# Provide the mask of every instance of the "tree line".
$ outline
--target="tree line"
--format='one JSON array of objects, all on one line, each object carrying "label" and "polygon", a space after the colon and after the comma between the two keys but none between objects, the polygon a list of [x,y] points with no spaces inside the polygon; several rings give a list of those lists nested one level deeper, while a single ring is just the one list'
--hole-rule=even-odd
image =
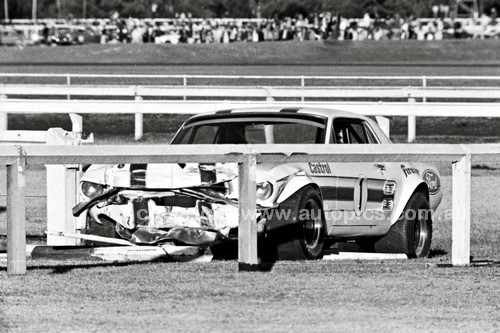
[{"label": "tree line", "polygon": [[[360,0],[356,1],[348,0],[53,0],[3,0],[4,4],[0,8],[0,18],[32,18],[32,14],[39,18],[109,18],[116,12],[122,17],[129,17],[144,18],[148,17],[167,18],[172,18],[181,13],[195,17],[205,18],[220,17],[243,18],[268,17],[293,17],[297,15],[307,16],[314,13],[331,12],[347,17],[361,17],[367,12],[373,17],[387,17],[397,14],[404,17],[412,16],[419,17],[432,17],[432,6],[437,5],[456,6],[456,0]],[[480,11],[489,13],[493,7],[500,11],[500,0],[478,0]]]}]

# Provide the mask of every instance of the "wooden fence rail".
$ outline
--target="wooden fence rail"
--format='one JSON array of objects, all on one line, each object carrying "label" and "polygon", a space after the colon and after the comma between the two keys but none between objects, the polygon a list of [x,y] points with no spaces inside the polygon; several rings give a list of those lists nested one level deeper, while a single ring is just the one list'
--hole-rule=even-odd
[{"label": "wooden fence rail", "polygon": [[203,145],[147,145],[48,146],[33,145],[17,146],[0,146],[0,165],[7,165],[7,177],[8,199],[7,210],[8,274],[26,274],[25,202],[25,167],[27,163],[36,165],[94,163],[102,164],[121,163],[239,163],[239,210],[240,214],[239,229],[239,263],[242,270],[257,265],[257,240],[255,218],[248,211],[256,208],[255,188],[256,164],[263,162],[281,163],[302,162],[427,162],[431,161],[451,163],[453,172],[452,207],[452,265],[468,265],[470,261],[470,204],[471,163],[500,162],[500,145],[452,145],[448,144],[442,145],[417,144],[413,145],[257,145],[250,146],[234,145],[209,146]]},{"label": "wooden fence rail", "polygon": [[373,98],[377,99],[394,98],[404,99],[413,98],[458,99],[500,99],[500,87],[396,87],[392,86],[382,87],[360,86],[322,86],[300,87],[276,86],[189,86],[164,85],[160,86],[140,85],[122,85],[118,86],[112,85],[55,85],[45,84],[41,85],[31,84],[2,84],[0,88],[0,95],[31,96],[45,95],[50,96],[69,96],[73,97],[86,96],[103,96],[128,97],[133,98],[137,96],[146,97],[177,97],[181,99],[187,97],[206,98],[210,97],[229,98],[235,97],[240,98],[260,98],[264,99],[291,98],[303,99],[330,98]]},{"label": "wooden fence rail", "polygon": [[[336,107],[368,115],[391,116],[408,116],[408,142],[414,141],[416,134],[416,116],[457,116],[496,117],[500,98],[500,77],[496,76],[295,76],[229,75],[132,75],[110,74],[66,74],[0,73],[0,80],[8,83],[0,84],[0,130],[7,129],[7,114],[21,112],[33,113],[54,112],[71,113],[135,113],[135,140],[143,137],[143,113],[182,113],[191,114],[223,108],[236,108],[266,105]],[[56,82],[60,79],[60,84],[37,84],[41,79]],[[168,82],[168,85],[152,85],[151,82]],[[357,100],[361,102],[338,102],[345,99]],[[408,101],[408,103],[387,103],[397,101]],[[21,79],[22,84],[10,83]],[[93,85],[82,84],[90,80]],[[358,86],[365,81],[368,86]],[[378,86],[370,86],[375,81]],[[115,99],[129,99],[119,101]]]},{"label": "wooden fence rail", "polygon": [[414,81],[419,82],[421,86],[428,86],[437,81],[454,83],[458,82],[483,81],[489,81],[491,82],[500,81],[500,76],[459,76],[455,75],[451,76],[420,76],[416,75],[412,76],[362,75],[271,75],[209,75],[187,74],[110,74],[78,73],[0,73],[0,78],[6,78],[10,80],[14,78],[23,78],[23,82],[31,80],[34,84],[39,78],[57,80],[64,84],[71,84],[80,79],[91,79],[98,82],[113,79],[117,79],[130,81],[147,79],[151,81],[156,79],[175,80],[180,84],[185,85],[190,85],[198,80],[207,80],[213,82],[220,80],[230,80],[247,81],[252,82],[258,80],[262,81],[281,80],[284,84],[289,85],[298,83],[305,86],[311,84],[319,82],[330,81],[342,82],[343,81],[371,81],[375,80],[383,82],[389,82]]},{"label": "wooden fence rail", "polygon": [[415,102],[405,103],[383,102],[290,102],[250,101],[224,101],[220,100],[198,101],[191,101],[143,100],[139,98],[133,101],[117,100],[76,100],[4,99],[0,98],[0,130],[8,129],[6,113],[57,113],[70,114],[72,120],[78,118],[80,122],[73,122],[73,131],[81,131],[82,125],[78,114],[96,114],[100,113],[123,114],[135,114],[135,139],[140,140],[143,135],[143,114],[195,114],[212,111],[253,107],[311,107],[340,109],[370,116],[403,116],[408,117],[408,141],[412,142],[416,137],[416,117],[500,117],[500,103],[429,103]]}]

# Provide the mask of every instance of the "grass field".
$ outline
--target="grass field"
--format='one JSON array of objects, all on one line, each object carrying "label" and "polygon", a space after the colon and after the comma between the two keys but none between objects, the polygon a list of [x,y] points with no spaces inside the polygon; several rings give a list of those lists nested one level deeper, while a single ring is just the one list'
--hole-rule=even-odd
[{"label": "grass field", "polygon": [[[438,265],[451,263],[451,176],[445,175],[442,180],[444,199],[434,218],[434,232],[430,258],[406,261],[354,261],[278,262],[270,272],[250,273],[238,273],[236,261],[215,261],[208,263],[151,263],[121,264],[79,261],[58,262],[38,260],[29,262],[28,275],[20,277],[7,277],[4,263],[0,265],[0,330],[17,332],[34,331],[198,331],[202,330],[229,331],[369,331],[499,331],[500,307],[498,285],[500,277],[500,266],[453,268]],[[500,195],[500,172],[496,170],[474,170],[472,186],[472,212],[471,253],[475,260],[498,260],[500,249],[500,226],[497,222],[496,206],[491,201]],[[27,231],[30,236],[41,236],[45,228],[45,199],[38,197],[44,193],[44,184],[40,181],[43,170],[30,170],[28,179],[31,197],[28,201]],[[5,213],[0,213],[0,233],[5,233]],[[43,242],[43,238],[29,237],[28,242]]]},{"label": "grass field", "polygon": [[28,276],[1,279],[0,327],[16,332],[40,331],[47,332],[73,331],[96,332],[117,331],[188,332],[211,331],[241,332],[366,331],[374,332],[403,331],[495,332],[500,329],[500,305],[497,292],[500,279],[497,268],[490,267],[472,268],[439,268],[422,261],[403,263],[379,262],[286,262],[278,263],[270,273],[236,273],[237,265],[233,262],[213,262],[205,264],[173,263],[140,264],[123,266],[99,266],[93,263],[72,268],[30,270]]},{"label": "grass field", "polygon": [[[127,331],[283,331],[409,331],[500,332],[500,266],[452,268],[438,265],[451,263],[451,179],[449,166],[442,166],[444,199],[435,217],[431,258],[403,261],[353,261],[277,262],[270,272],[238,273],[235,261],[215,261],[208,263],[148,263],[122,264],[80,261],[76,262],[32,261],[26,276],[7,277],[5,263],[0,263],[0,332]],[[391,73],[426,75],[430,73],[500,75],[498,54],[500,44],[495,41],[447,41],[442,44],[430,43],[383,43],[379,44],[337,43],[295,45],[291,43],[220,45],[149,46],[145,49],[134,46],[86,46],[71,48],[0,48],[0,72],[35,71],[64,72],[70,69],[80,72],[96,71],[120,73],[168,73],[199,70],[213,73],[238,74],[251,72],[302,74],[316,73],[335,74],[337,70],[366,75],[368,71],[379,73],[389,69],[376,63],[392,62]],[[473,169],[471,251],[475,259],[500,259],[500,225],[497,220],[496,200],[500,195],[500,171],[491,166]],[[494,119],[418,118],[417,137],[419,142],[500,142],[499,122]],[[46,222],[46,186],[43,168],[30,168],[27,175],[28,189],[27,234],[29,242],[42,243]],[[85,130],[94,132],[98,143],[133,143],[133,117],[91,116],[84,118]],[[185,116],[145,116],[145,143],[166,143]],[[55,126],[70,129],[69,117],[54,115],[39,117],[25,115],[9,117],[11,129],[44,129]],[[396,142],[405,142],[406,122],[405,118],[393,118],[391,124],[392,139]],[[0,248],[6,232],[6,214],[0,210]],[[5,183],[0,181],[0,208],[5,206]],[[5,179],[5,171],[0,169],[0,179]],[[279,66],[287,58],[287,66]],[[340,70],[339,63],[346,63]]]},{"label": "grass field", "polygon": [[314,42],[277,42],[255,43],[158,45],[153,44],[135,45],[98,45],[92,44],[69,47],[50,47],[0,48],[0,64],[21,66],[46,64],[62,65],[73,64],[87,66],[103,64],[110,66],[158,65],[162,66],[183,65],[227,66],[236,65],[266,66],[325,65],[338,65],[343,64],[363,66],[373,64],[421,65],[446,66],[455,65],[484,67],[500,65],[500,61],[497,56],[500,51],[500,46],[497,40],[473,40],[417,41],[334,41],[322,43]]}]

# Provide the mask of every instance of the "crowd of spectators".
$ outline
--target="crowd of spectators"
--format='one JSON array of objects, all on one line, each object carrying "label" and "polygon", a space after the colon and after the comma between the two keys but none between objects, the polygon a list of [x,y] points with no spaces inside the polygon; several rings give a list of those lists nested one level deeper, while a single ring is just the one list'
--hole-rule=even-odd
[{"label": "crowd of spectators", "polygon": [[233,19],[194,19],[187,15],[182,14],[172,20],[139,20],[135,19],[117,20],[115,29],[103,29],[103,43],[127,42],[136,43],[152,42],[169,43],[216,43],[272,41],[295,40],[299,41],[316,40],[363,40],[370,39],[375,40],[394,39],[439,40],[446,38],[500,38],[500,24],[496,19],[496,11],[488,15],[484,14],[479,17],[466,19],[452,20],[448,17],[448,11],[444,8],[438,8],[433,18],[422,19],[414,18],[402,18],[397,15],[389,19],[372,18],[366,13],[362,19],[350,19],[327,12],[306,17],[299,15],[293,18],[289,17],[281,19],[255,19],[251,20]]},{"label": "crowd of spectators", "polygon": [[70,22],[60,22],[44,20],[38,24],[42,28],[36,29],[40,43],[50,44],[61,25],[70,33],[76,35],[73,39],[80,42],[119,43],[221,43],[244,42],[281,41],[289,40],[306,41],[333,40],[377,40],[392,39],[439,40],[447,38],[500,38],[500,26],[494,9],[491,13],[464,19],[450,19],[447,6],[433,8],[434,17],[428,18],[401,17],[397,15],[390,18],[373,18],[366,14],[360,19],[350,19],[328,12],[307,16],[297,15],[293,17],[266,19],[229,19],[225,18],[203,19],[193,18],[188,14],[181,14],[172,19],[121,19],[118,14],[109,19],[83,20],[74,20]]}]

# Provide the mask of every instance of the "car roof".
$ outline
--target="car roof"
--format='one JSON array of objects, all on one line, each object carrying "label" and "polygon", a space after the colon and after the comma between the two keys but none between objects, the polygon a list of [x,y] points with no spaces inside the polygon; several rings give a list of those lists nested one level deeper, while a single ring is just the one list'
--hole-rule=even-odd
[{"label": "car roof", "polygon": [[352,112],[330,108],[302,107],[273,107],[259,107],[247,108],[229,109],[209,112],[200,114],[193,116],[186,121],[182,127],[195,124],[199,121],[214,120],[229,117],[227,118],[246,116],[266,116],[281,115],[290,117],[295,114],[298,117],[317,118],[325,120],[335,118],[351,118],[364,120],[369,123],[379,139],[381,143],[391,143],[390,139],[384,133],[376,122],[365,116]]},{"label": "car roof", "polygon": [[347,111],[327,108],[305,107],[255,107],[253,108],[243,108],[222,110],[209,112],[196,115],[190,118],[191,121],[196,121],[197,118],[201,118],[205,119],[211,115],[221,115],[225,114],[229,115],[234,114],[239,114],[258,115],[261,113],[294,114],[294,113],[314,116],[318,116],[326,118],[336,118],[340,117],[351,118],[355,118],[369,120],[369,118],[359,114]]}]

